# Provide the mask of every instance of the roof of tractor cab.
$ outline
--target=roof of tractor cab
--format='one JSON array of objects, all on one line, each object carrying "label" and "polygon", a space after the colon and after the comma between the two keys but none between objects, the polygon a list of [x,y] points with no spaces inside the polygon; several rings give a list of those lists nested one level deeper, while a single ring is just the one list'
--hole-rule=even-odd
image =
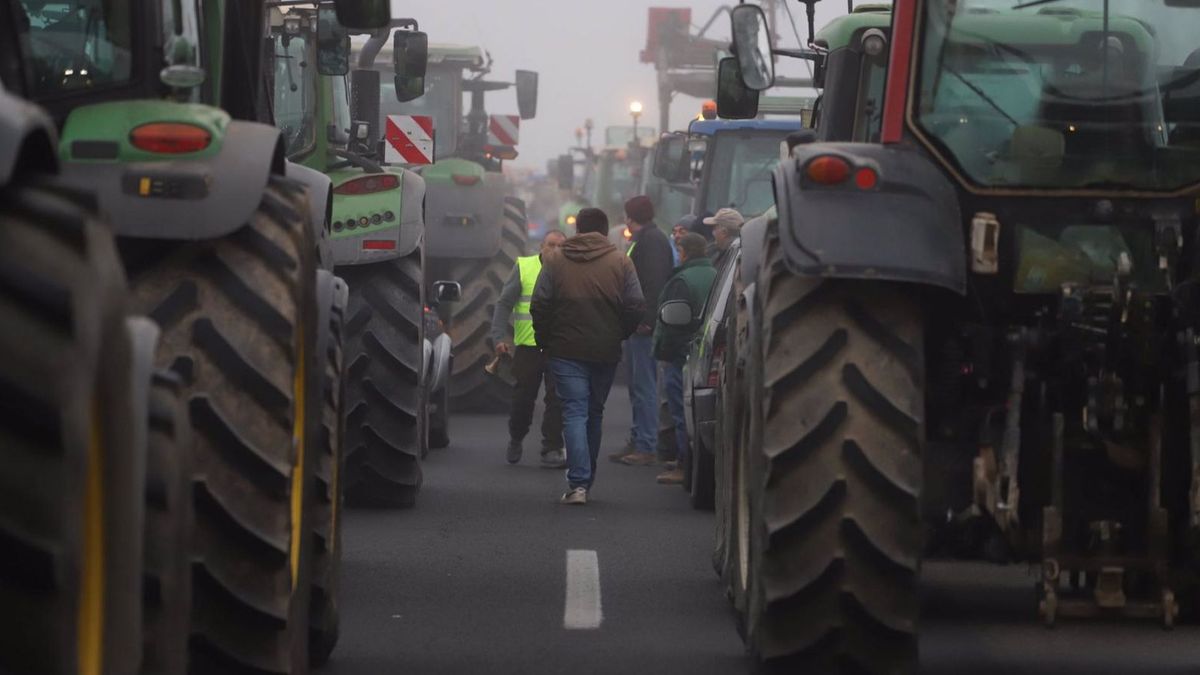
[{"label": "roof of tractor cab", "polygon": [[[1074,8],[1048,6],[1035,13],[988,10],[975,10],[956,18],[952,30],[953,40],[962,43],[984,43],[1001,42],[1009,44],[1076,46],[1087,33],[1101,33],[1105,29],[1104,13],[1097,11],[1087,11]],[[1110,33],[1124,33],[1131,37],[1140,51],[1149,53],[1155,38],[1144,23],[1136,19],[1110,13],[1107,28]]]},{"label": "roof of tractor cab", "polygon": [[839,17],[828,23],[815,34],[814,42],[831,50],[847,47],[855,33],[863,29],[871,28],[890,29],[891,21],[891,5],[883,4],[872,4],[857,6],[853,13]]},{"label": "roof of tractor cab", "polygon": [[455,45],[449,44],[430,44],[428,51],[428,65],[457,65],[470,70],[480,70],[485,67],[487,61],[484,50],[480,47],[476,46]]},{"label": "roof of tractor cab", "polygon": [[689,126],[689,133],[700,135],[710,136],[719,132],[739,130],[755,130],[788,132],[797,131],[803,128],[802,121],[798,119],[792,120],[695,120]]}]

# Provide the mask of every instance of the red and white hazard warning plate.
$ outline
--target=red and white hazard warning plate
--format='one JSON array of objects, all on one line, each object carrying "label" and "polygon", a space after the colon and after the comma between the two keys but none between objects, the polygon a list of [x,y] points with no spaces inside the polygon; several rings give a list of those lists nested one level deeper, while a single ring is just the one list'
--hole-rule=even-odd
[{"label": "red and white hazard warning plate", "polygon": [[489,121],[488,146],[513,147],[519,143],[520,117],[516,115],[490,115]]},{"label": "red and white hazard warning plate", "polygon": [[434,118],[430,116],[402,115],[388,115],[385,134],[386,143],[384,160],[389,163],[399,164],[422,165],[432,164],[434,160]]}]

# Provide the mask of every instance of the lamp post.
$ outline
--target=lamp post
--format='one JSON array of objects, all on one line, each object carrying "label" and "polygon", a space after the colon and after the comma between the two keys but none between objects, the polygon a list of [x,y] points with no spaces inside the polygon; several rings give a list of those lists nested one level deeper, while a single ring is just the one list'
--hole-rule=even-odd
[{"label": "lamp post", "polygon": [[633,140],[635,145],[638,145],[638,122],[644,108],[642,102],[634,100],[629,106],[629,111],[632,117],[633,123]]}]

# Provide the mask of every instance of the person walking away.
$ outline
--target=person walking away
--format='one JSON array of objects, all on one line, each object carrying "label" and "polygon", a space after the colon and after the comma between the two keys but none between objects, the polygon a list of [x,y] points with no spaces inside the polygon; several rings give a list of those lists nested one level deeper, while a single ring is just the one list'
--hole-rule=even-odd
[{"label": "person walking away", "polygon": [[678,464],[657,477],[658,482],[664,484],[682,484],[690,447],[684,410],[682,369],[687,359],[692,341],[699,326],[699,320],[716,276],[716,270],[711,261],[705,254],[707,243],[702,235],[689,233],[682,237],[678,248],[682,262],[663,289],[658,304],[676,300],[686,301],[690,307],[693,320],[688,326],[668,326],[657,320],[653,337],[654,356],[661,362],[664,376],[664,388],[669,408],[675,424],[675,436],[678,447]]},{"label": "person walking away", "polygon": [[718,270],[722,268],[726,261],[733,242],[740,237],[740,231],[745,221],[744,217],[737,211],[731,208],[722,208],[714,216],[704,219],[704,223],[712,227],[714,248],[710,253],[714,268]]},{"label": "person walking away", "polygon": [[579,212],[576,223],[578,234],[546,256],[534,290],[530,308],[536,340],[546,354],[563,411],[563,433],[566,447],[568,491],[559,499],[562,504],[585,505],[595,479],[597,458],[601,442],[604,407],[621,357],[621,342],[632,334],[645,317],[643,295],[633,263],[607,240],[608,220],[603,211],[589,207]]},{"label": "person walking away", "polygon": [[622,452],[610,457],[614,461],[630,465],[650,465],[656,463],[658,397],[656,364],[652,352],[652,336],[657,310],[656,301],[673,269],[672,246],[666,235],[654,224],[654,206],[647,196],[636,196],[625,203],[626,223],[633,234],[628,256],[634,267],[645,299],[645,312],[635,332],[626,342],[626,357],[628,361],[629,391],[633,422],[631,435],[634,442],[633,453]]},{"label": "person walking away", "polygon": [[[530,312],[531,296],[545,256],[560,247],[567,238],[562,232],[555,230],[545,234],[538,255],[519,257],[496,303],[490,328],[496,356],[508,355],[512,357],[512,372],[515,379],[508,423],[510,438],[506,453],[507,462],[514,465],[521,460],[524,440],[531,426],[537,397],[544,380],[544,409],[541,428],[542,435],[541,464],[547,468],[563,468],[566,464],[563,449],[561,408],[553,383],[553,377],[546,367],[544,355],[536,343]],[[512,320],[511,333],[509,326],[510,316]]]}]

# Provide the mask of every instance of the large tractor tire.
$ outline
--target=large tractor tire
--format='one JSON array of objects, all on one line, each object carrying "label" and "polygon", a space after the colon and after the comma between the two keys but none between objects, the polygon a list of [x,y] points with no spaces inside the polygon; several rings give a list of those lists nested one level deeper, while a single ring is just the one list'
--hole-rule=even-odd
[{"label": "large tractor tire", "polygon": [[449,389],[450,404],[453,409],[486,413],[507,413],[510,404],[513,381],[509,375],[490,376],[483,370],[494,354],[489,339],[492,317],[501,288],[512,272],[518,257],[525,255],[528,247],[528,229],[525,204],[521,199],[506,197],[503,217],[501,221],[501,243],[497,254],[489,260],[462,261],[456,266],[454,279],[463,284],[463,302],[454,309],[450,332],[454,341],[453,352],[455,356]]},{"label": "large tractor tire", "polygon": [[191,462],[191,431],[185,407],[180,399],[181,384],[177,375],[167,370],[153,374],[149,401],[146,487],[144,492],[146,503],[143,597],[144,649],[142,675],[184,675],[187,671],[192,595],[193,478]]},{"label": "large tractor tire", "polygon": [[346,460],[345,487],[347,501],[357,506],[380,507],[413,507],[422,483],[421,457],[425,440],[427,394],[421,385],[424,331],[423,311],[425,299],[420,249],[406,257],[366,266],[347,268],[341,272],[351,289],[345,329],[346,394],[345,441]]},{"label": "large tractor tire", "polygon": [[192,425],[195,472],[195,567],[190,673],[306,673],[311,562],[312,475],[317,454],[309,447],[315,426],[307,411],[313,407],[316,329],[314,244],[305,192],[299,184],[273,175],[256,212],[235,232],[216,240],[162,244],[133,241],[125,247],[134,300],[163,330],[156,361],[179,374]]},{"label": "large tractor tire", "polygon": [[339,582],[342,541],[341,521],[343,494],[344,456],[342,451],[344,410],[343,349],[343,309],[335,304],[331,292],[328,297],[318,293],[322,333],[318,341],[318,355],[323,361],[321,388],[321,422],[317,442],[316,492],[314,498],[313,538],[316,549],[313,562],[310,634],[309,638],[310,666],[319,667],[328,661],[338,641],[340,622],[340,603]]},{"label": "large tractor tire", "polygon": [[783,264],[778,236],[770,233],[758,286],[762,323],[748,366],[751,398],[763,398],[749,409],[761,441],[742,448],[749,531],[741,539],[747,584],[743,631],[752,653],[769,665],[791,672],[896,674],[916,672],[920,536],[918,506],[923,438],[923,320],[913,292],[876,282],[837,281],[793,275]]},{"label": "large tractor tire", "polygon": [[0,187],[0,552],[0,672],[39,674],[94,673],[133,675],[141,659],[142,488],[145,475],[145,440],[141,430],[145,387],[136,383],[132,342],[127,327],[124,273],[110,234],[71,193],[40,181],[36,185]]}]

